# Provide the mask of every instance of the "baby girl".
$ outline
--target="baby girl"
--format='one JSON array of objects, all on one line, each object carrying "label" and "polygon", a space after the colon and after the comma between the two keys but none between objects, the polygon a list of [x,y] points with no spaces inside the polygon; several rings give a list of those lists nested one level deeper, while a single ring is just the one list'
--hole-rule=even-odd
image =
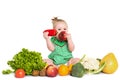
[{"label": "baby girl", "polygon": [[[75,60],[74,59],[72,55],[72,51],[73,51],[75,47],[71,37],[71,34],[68,33],[68,26],[66,22],[67,21],[61,20],[63,19],[58,19],[56,16],[53,20],[52,18],[53,30],[54,28],[57,32],[56,36],[51,37],[51,39],[48,35],[48,32],[44,32],[43,34],[43,38],[44,37],[46,41],[47,47],[51,52],[48,57],[50,59],[45,59],[43,60],[49,64],[53,64],[56,65],[65,64],[71,61],[71,60],[73,61],[77,61]],[[59,34],[64,31],[65,32],[64,36],[66,37],[66,40],[61,41],[59,38]]]}]

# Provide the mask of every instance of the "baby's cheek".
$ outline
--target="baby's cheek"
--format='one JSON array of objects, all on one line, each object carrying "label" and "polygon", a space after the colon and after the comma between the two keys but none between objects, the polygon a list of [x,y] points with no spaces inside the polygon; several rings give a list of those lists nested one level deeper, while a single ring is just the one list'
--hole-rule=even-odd
[{"label": "baby's cheek", "polygon": [[57,33],[60,33],[62,31],[58,30],[57,29]]}]

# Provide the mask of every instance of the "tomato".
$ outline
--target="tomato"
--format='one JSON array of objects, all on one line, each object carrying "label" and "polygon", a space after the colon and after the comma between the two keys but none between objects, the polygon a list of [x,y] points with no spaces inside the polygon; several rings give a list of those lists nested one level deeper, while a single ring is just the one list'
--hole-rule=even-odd
[{"label": "tomato", "polygon": [[15,77],[18,78],[23,78],[25,75],[25,71],[22,69],[17,69],[15,72]]}]

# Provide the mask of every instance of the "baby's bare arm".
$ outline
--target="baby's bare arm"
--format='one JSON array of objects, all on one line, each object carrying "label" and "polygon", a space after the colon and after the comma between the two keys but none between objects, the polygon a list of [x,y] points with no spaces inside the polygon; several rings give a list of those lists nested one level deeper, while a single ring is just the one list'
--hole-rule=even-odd
[{"label": "baby's bare arm", "polygon": [[48,32],[44,32],[43,34],[43,38],[44,37],[46,41],[47,47],[50,51],[54,51],[54,46],[50,39],[48,35]]},{"label": "baby's bare arm", "polygon": [[67,34],[66,38],[67,36],[68,46],[69,51],[73,52],[71,51],[73,51],[75,47],[70,34]]}]

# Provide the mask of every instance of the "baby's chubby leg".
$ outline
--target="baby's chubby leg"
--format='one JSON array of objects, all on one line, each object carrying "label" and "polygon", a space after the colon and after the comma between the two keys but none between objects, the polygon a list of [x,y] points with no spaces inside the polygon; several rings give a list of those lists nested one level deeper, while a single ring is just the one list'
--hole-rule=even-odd
[{"label": "baby's chubby leg", "polygon": [[80,60],[80,58],[72,58],[68,61],[67,65],[74,64],[78,63]]},{"label": "baby's chubby leg", "polygon": [[51,65],[56,66],[51,59],[44,59],[42,60],[48,64],[46,65]]}]

